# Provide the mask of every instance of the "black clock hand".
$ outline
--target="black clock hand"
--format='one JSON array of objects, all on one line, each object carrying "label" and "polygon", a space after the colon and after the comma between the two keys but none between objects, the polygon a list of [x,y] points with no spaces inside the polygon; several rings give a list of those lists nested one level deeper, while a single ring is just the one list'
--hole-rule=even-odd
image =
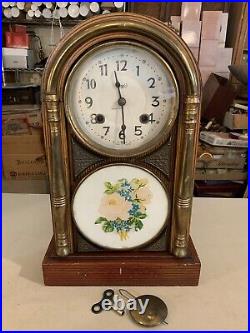
[{"label": "black clock hand", "polygon": [[119,97],[120,100],[122,98],[120,90],[120,84],[118,80],[116,71],[114,71],[115,79],[116,80],[115,85],[118,89]]},{"label": "black clock hand", "polygon": [[115,79],[116,80],[115,85],[117,87],[119,95],[118,105],[121,106],[122,116],[122,123],[121,130],[119,134],[119,136],[122,140],[123,138],[123,143],[125,144],[126,135],[125,134],[126,127],[125,123],[124,110],[124,106],[126,103],[126,99],[121,96],[120,85],[120,84],[117,77],[116,71],[114,71]]}]

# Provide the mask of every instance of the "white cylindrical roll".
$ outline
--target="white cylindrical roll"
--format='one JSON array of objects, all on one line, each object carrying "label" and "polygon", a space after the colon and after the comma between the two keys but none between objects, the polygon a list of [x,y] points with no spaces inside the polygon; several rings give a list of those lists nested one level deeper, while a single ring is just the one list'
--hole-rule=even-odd
[{"label": "white cylindrical roll", "polygon": [[54,7],[53,6],[52,2],[45,2],[43,3],[46,7],[46,8],[50,9]]},{"label": "white cylindrical roll", "polygon": [[115,8],[119,11],[123,10],[124,4],[124,2],[114,2],[114,4]]},{"label": "white cylindrical roll", "polygon": [[9,6],[12,7],[16,6],[16,2],[9,2]]},{"label": "white cylindrical roll", "polygon": [[42,14],[40,10],[38,8],[35,12],[35,16],[36,18],[40,18]]},{"label": "white cylindrical roll", "polygon": [[90,5],[90,9],[92,13],[97,14],[100,12],[100,7],[98,3],[96,2],[91,2]]},{"label": "white cylindrical roll", "polygon": [[110,14],[112,12],[109,10],[104,10],[103,9],[102,14]]},{"label": "white cylindrical roll", "polygon": [[79,11],[81,16],[83,17],[87,17],[89,15],[90,11],[89,7],[87,5],[83,4],[80,5],[80,9]]},{"label": "white cylindrical roll", "polygon": [[52,17],[52,13],[50,9],[46,8],[44,8],[42,12],[42,16],[47,19],[50,19]]},{"label": "white cylindrical roll", "polygon": [[8,8],[9,6],[9,2],[2,2],[2,7],[4,8]]},{"label": "white cylindrical roll", "polygon": [[75,5],[74,4],[78,5],[78,2],[69,2],[70,6],[71,4]]},{"label": "white cylindrical roll", "polygon": [[56,5],[60,8],[66,8],[68,4],[68,2],[56,2]]},{"label": "white cylindrical roll", "polygon": [[25,2],[17,2],[16,5],[19,10],[24,10],[25,6]]},{"label": "white cylindrical roll", "polygon": [[39,7],[44,3],[40,2],[31,2],[34,4],[38,7]]},{"label": "white cylindrical roll", "polygon": [[77,18],[79,16],[79,12],[80,10],[79,6],[75,4],[71,4],[68,8],[68,12],[69,16],[73,18]]},{"label": "white cylindrical roll", "polygon": [[30,9],[29,11],[28,9],[27,15],[29,18],[33,18],[35,14],[35,12],[34,11]]},{"label": "white cylindrical roll", "polygon": [[58,19],[60,18],[60,14],[58,9],[55,9],[53,12],[53,18]]},{"label": "white cylindrical roll", "polygon": [[67,8],[59,8],[59,13],[60,17],[65,18],[68,16],[68,12]]},{"label": "white cylindrical roll", "polygon": [[12,17],[16,18],[19,17],[20,13],[20,10],[16,7],[12,7],[11,10]]},{"label": "white cylindrical roll", "polygon": [[3,10],[3,14],[6,18],[10,19],[12,17],[12,13],[10,8],[6,8]]},{"label": "white cylindrical roll", "polygon": [[31,5],[31,10],[33,10],[35,12],[38,8],[37,4],[33,3]]}]

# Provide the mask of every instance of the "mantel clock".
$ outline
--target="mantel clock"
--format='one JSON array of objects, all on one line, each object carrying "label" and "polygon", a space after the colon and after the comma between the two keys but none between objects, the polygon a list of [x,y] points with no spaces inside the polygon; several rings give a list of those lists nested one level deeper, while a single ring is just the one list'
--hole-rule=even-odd
[{"label": "mantel clock", "polygon": [[43,78],[43,113],[45,142],[49,174],[53,228],[54,234],[43,262],[44,282],[48,285],[197,285],[199,279],[200,263],[189,234],[193,187],[193,179],[199,121],[201,90],[200,74],[192,54],[181,38],[169,27],[155,19],[134,14],[117,13],[92,18],[73,28],[57,46],[48,61]]}]

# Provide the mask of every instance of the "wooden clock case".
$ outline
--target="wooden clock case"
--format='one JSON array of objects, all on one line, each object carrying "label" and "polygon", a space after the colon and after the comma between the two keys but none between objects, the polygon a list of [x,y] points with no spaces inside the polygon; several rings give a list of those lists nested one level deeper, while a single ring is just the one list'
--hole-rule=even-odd
[{"label": "wooden clock case", "polygon": [[[50,184],[52,218],[54,234],[42,264],[45,285],[197,285],[199,280],[200,262],[189,234],[193,191],[193,181],[198,132],[201,97],[201,84],[199,71],[191,52],[181,38],[170,27],[155,19],[135,14],[118,13],[107,15],[101,15],[85,21],[72,29],[58,45],[49,58],[43,78],[43,116],[45,141]],[[166,60],[173,71],[179,87],[180,106],[177,118],[168,138],[163,138],[151,153],[127,158],[114,158],[101,155],[85,147],[74,134],[65,116],[64,101],[64,93],[66,81],[71,69],[81,56],[95,46],[109,41],[123,41],[125,40],[140,43],[154,50]],[[78,232],[72,220],[71,207],[72,192],[80,179],[101,165],[127,162],[141,166],[153,172],[163,181],[168,180],[171,211],[167,227],[159,237],[146,246],[136,250],[124,251],[105,250],[90,243]]]}]

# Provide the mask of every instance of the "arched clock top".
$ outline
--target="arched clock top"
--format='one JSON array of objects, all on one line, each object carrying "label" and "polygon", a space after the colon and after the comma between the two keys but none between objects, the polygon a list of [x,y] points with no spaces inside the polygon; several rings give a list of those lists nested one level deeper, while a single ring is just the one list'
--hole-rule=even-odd
[{"label": "arched clock top", "polygon": [[183,40],[165,24],[155,19],[135,14],[125,13],[117,13],[113,14],[98,16],[85,21],[75,27],[61,40],[48,60],[43,79],[42,86],[43,92],[44,130],[50,181],[52,212],[57,256],[66,256],[74,250],[70,212],[70,184],[69,149],[68,145],[64,103],[64,92],[67,79],[72,68],[79,59],[96,45],[101,45],[109,41],[126,41],[140,42],[161,55],[167,61],[167,56],[171,61],[171,69],[175,75],[176,79],[180,78],[181,86],[183,90],[180,100],[179,110],[176,120],[176,141],[175,164],[173,187],[170,252],[178,257],[186,257],[188,250],[194,175],[196,148],[197,144],[200,114],[201,94],[201,77],[195,60],[191,52]]}]

